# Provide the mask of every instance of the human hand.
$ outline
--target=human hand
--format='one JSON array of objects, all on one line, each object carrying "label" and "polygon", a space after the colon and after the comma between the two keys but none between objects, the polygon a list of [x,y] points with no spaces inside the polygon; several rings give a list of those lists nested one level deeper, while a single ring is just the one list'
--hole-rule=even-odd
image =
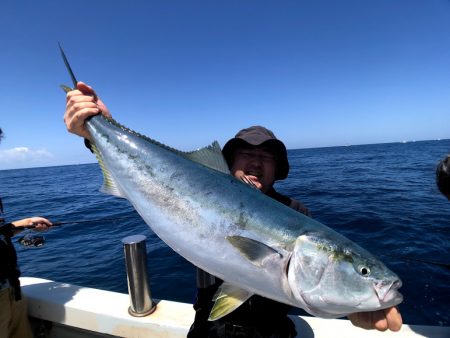
[{"label": "human hand", "polygon": [[243,182],[250,185],[259,190],[262,190],[263,186],[257,177],[253,175],[247,175],[241,170],[239,170],[234,173],[234,176],[239,179]]},{"label": "human hand", "polygon": [[91,116],[101,113],[106,117],[111,118],[109,110],[105,105],[98,97],[93,89],[89,86],[82,82],[77,82],[77,89],[68,92],[66,96],[66,110],[64,116],[64,121],[68,131],[85,138],[91,140],[90,134],[85,127],[85,120]]},{"label": "human hand", "polygon": [[402,324],[402,317],[396,306],[385,309],[371,312],[365,312],[355,313],[348,315],[348,317],[354,326],[360,327],[366,329],[375,329],[379,331],[384,331],[388,330],[395,331],[400,331]]},{"label": "human hand", "polygon": [[309,217],[312,217],[312,215],[309,209],[306,207],[300,202],[296,200],[291,198],[291,202],[289,206],[291,208],[295,210],[300,212]]},{"label": "human hand", "polygon": [[48,229],[48,228],[52,226],[52,224],[48,219],[41,217],[32,217],[30,218],[26,218],[21,220],[10,222],[19,230],[24,230],[19,228],[22,228],[20,227],[34,226],[34,230],[40,231],[44,231]]}]

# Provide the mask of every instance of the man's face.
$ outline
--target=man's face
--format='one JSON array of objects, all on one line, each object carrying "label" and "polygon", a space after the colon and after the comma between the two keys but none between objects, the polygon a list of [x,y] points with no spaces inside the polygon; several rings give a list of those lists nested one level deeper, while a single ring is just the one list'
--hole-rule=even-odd
[{"label": "man's face", "polygon": [[275,180],[276,158],[267,148],[261,147],[254,147],[252,148],[239,148],[235,150],[233,164],[231,167],[231,172],[236,178],[241,179],[242,176],[245,176],[253,182],[258,189],[266,194],[273,185]]}]

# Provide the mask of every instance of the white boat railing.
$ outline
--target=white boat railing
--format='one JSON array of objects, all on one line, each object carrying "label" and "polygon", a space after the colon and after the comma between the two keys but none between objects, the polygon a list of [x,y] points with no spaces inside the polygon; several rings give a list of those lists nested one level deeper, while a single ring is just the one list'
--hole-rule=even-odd
[{"label": "white boat railing", "polygon": [[[31,318],[50,322],[53,326],[48,336],[52,338],[96,337],[125,337],[129,338],[158,337],[185,337],[194,318],[194,311],[191,304],[182,303],[164,300],[155,301],[157,305],[156,310],[150,315],[143,317],[134,317],[129,314],[130,299],[128,295],[115,292],[83,287],[49,280],[30,277],[22,277],[21,281],[23,293],[28,303],[28,313]],[[297,316],[290,316],[296,325],[298,337],[307,338],[381,338],[414,338],[418,337],[441,338],[450,338],[450,327],[406,325],[398,332],[380,332],[372,330],[368,331],[354,327],[348,320],[332,319],[322,319],[313,317]]]}]

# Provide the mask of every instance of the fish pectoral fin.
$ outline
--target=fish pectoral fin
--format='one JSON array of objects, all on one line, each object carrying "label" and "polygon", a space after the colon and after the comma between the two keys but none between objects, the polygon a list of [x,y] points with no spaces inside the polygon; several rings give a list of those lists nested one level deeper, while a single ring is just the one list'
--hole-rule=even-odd
[{"label": "fish pectoral fin", "polygon": [[91,148],[95,155],[97,159],[103,175],[103,184],[100,190],[101,192],[112,195],[117,197],[126,198],[125,196],[121,191],[119,187],[114,178],[106,167],[100,154],[98,149],[92,141],[91,144]]},{"label": "fish pectoral fin", "polygon": [[185,157],[193,161],[201,164],[205,166],[224,173],[230,174],[229,168],[223,155],[219,143],[215,140],[211,145],[192,152],[182,153]]},{"label": "fish pectoral fin", "polygon": [[271,256],[274,256],[279,259],[284,258],[282,254],[273,248],[263,243],[253,239],[241,236],[229,236],[225,238],[240,252],[240,254],[247,259],[253,264],[257,266],[262,266],[265,259]]},{"label": "fish pectoral fin", "polygon": [[225,281],[219,288],[213,298],[215,302],[208,319],[209,321],[213,321],[221,318],[232,312],[236,309],[241,305],[253,295],[252,293],[248,291],[227,283]]}]

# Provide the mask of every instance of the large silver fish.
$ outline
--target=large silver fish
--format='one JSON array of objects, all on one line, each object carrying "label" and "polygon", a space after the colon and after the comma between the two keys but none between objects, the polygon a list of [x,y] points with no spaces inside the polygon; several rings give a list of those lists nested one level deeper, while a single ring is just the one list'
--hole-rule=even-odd
[{"label": "large silver fish", "polygon": [[[400,279],[381,262],[361,247],[324,225],[272,199],[250,186],[234,178],[230,173],[217,142],[205,148],[192,152],[181,152],[135,132],[98,114],[87,121],[86,126],[92,137],[94,151],[104,175],[103,191],[127,199],[156,234],[174,250],[193,264],[225,281],[217,295],[215,305],[210,315],[210,320],[215,320],[231,312],[251,296],[256,294],[303,309],[313,315],[328,318],[342,317],[350,313],[382,309],[401,303],[402,295],[397,291],[401,284]],[[63,54],[75,86],[76,81]]]}]

